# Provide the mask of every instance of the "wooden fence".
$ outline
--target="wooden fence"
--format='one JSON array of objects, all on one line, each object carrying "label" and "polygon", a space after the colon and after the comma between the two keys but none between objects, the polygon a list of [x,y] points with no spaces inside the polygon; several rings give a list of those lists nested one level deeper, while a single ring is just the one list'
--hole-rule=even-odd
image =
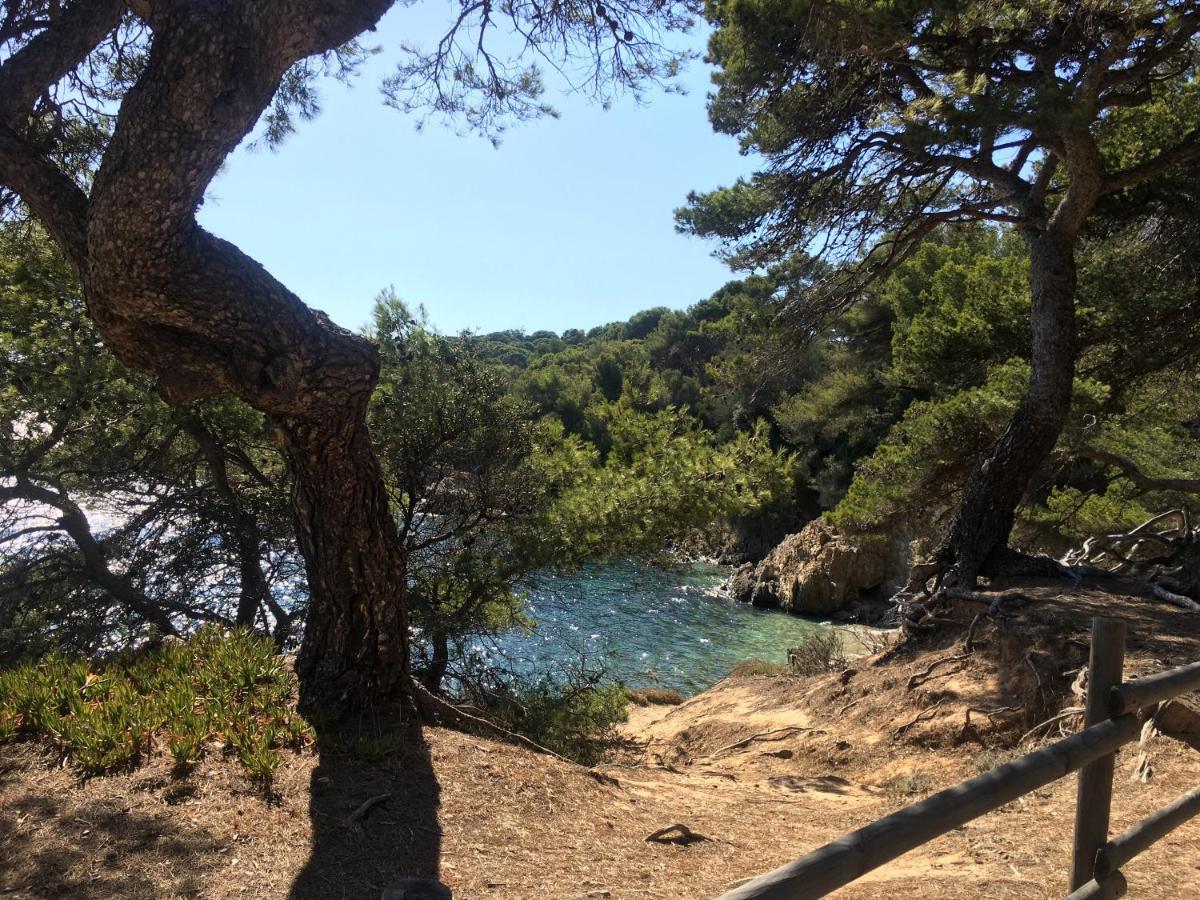
[{"label": "wooden fence", "polygon": [[1099,618],[1094,620],[1084,730],[877,820],[771,872],[754,879],[722,895],[718,900],[806,900],[826,895],[890,861],[974,819],[1078,770],[1079,774],[1069,900],[1122,897],[1127,886],[1119,868],[1200,811],[1200,787],[1184,795],[1112,839],[1108,837],[1114,761],[1117,749],[1139,737],[1142,727],[1140,715],[1162,702],[1200,688],[1200,662],[1122,683],[1125,631],[1124,622]]}]

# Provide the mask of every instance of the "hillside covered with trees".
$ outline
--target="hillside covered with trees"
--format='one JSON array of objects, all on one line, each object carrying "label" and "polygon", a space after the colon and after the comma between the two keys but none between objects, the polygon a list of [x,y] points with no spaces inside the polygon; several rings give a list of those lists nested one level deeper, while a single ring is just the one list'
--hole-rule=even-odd
[{"label": "hillside covered with trees", "polygon": [[[172,780],[234,756],[270,804],[275,776],[310,778],[311,828],[284,830],[349,859],[371,809],[402,792],[408,833],[403,870],[441,898],[439,791],[453,809],[485,810],[454,790],[489,792],[485,748],[421,730],[450,726],[554,758],[577,797],[604,790],[605,832],[639,800],[616,776],[575,771],[604,759],[659,774],[749,746],[742,712],[809,742],[756,762],[773,790],[829,788],[812,766],[853,765],[858,803],[878,808],[874,749],[924,737],[964,771],[963,742],[1006,753],[1070,717],[1085,619],[1110,602],[1144,629],[1137,666],[1195,655],[1200,573],[1200,5],[1192,0],[1041,0],[961,3],[756,0],[456,3],[434,44],[399,46],[381,100],[423,126],[430,117],[496,141],[509,125],[552,115],[544,72],[601,101],[668,88],[693,55],[674,41],[705,20],[711,127],[737,142],[749,175],[718,172],[677,203],[676,230],[709,246],[731,269],[724,287],[586,330],[440,334],[417,298],[385,288],[357,331],[337,325],[232,242],[203,228],[196,214],[229,156],[248,139],[276,149],[317,113],[323,80],[352,81],[376,51],[369,38],[394,0],[15,0],[0,5],[0,744],[48,747],[88,778],[173,761]],[[529,671],[480,650],[483,642],[536,630],[530,599],[545,579],[628,558],[678,565],[701,559],[763,566],[817,532],[850,568],[869,545],[900,549],[904,578],[852,588],[890,630],[856,637],[879,670],[858,680],[841,640],[821,630],[780,665],[754,660],[736,668],[730,710],[618,732],[631,704],[687,705],[667,690],[629,691],[583,651],[565,671]],[[526,789],[556,808],[545,770],[505,756],[504,789],[527,820]],[[329,814],[325,792],[349,770],[361,805]],[[1040,580],[1016,599],[1033,610],[1010,618],[1001,589],[1015,577]],[[917,689],[946,662],[964,663],[943,695]],[[294,864],[296,895],[326,896],[332,877],[314,887]],[[857,746],[813,725],[855,721]],[[711,850],[706,885],[729,875],[713,840]],[[379,177],[424,178],[404,165]],[[4,772],[42,766],[22,756]]]}]

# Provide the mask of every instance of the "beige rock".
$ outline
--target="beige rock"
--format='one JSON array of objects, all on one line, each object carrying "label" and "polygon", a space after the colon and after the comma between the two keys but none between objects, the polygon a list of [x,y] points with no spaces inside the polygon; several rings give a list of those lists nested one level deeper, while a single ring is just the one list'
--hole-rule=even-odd
[{"label": "beige rock", "polygon": [[792,612],[813,615],[823,615],[838,611],[859,597],[860,593],[880,587],[887,577],[890,551],[889,541],[884,537],[842,535],[819,520],[814,520],[799,532],[790,535],[761,562],[755,571],[752,590],[743,589],[736,594],[758,606],[779,607]]}]

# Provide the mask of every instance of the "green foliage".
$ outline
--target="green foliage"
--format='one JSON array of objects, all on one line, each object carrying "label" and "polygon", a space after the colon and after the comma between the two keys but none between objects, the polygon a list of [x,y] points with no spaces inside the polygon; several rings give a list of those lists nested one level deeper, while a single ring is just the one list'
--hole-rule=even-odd
[{"label": "green foliage", "polygon": [[988,228],[958,229],[951,241],[935,240],[927,242],[890,277],[881,291],[881,301],[894,313],[892,365],[887,377],[891,382],[928,394],[939,394],[980,385],[990,365],[1026,355],[1029,344],[1029,266],[1026,250],[1015,234]]},{"label": "green foliage", "polygon": [[[999,234],[959,229],[925,245],[884,284],[880,294],[896,315],[892,330],[892,364],[866,376],[858,372],[828,375],[861,391],[867,385],[895,385],[915,399],[899,419],[856,463],[853,485],[829,518],[848,528],[885,529],[898,519],[923,522],[930,532],[951,509],[974,456],[996,440],[1024,392],[1029,369],[1021,357],[1029,306],[1019,286],[1027,263],[1020,245]],[[1129,527],[1168,507],[1193,505],[1189,496],[1160,492],[1150,496],[1116,471],[1085,459],[1088,448],[1121,454],[1151,477],[1194,477],[1197,446],[1195,428],[1200,397],[1188,364],[1199,309],[1178,304],[1180,292],[1195,291],[1196,273],[1176,252],[1146,245],[1121,224],[1114,233],[1084,242],[1080,275],[1081,317],[1080,362],[1073,403],[1056,455],[1043,468],[1021,513],[1019,540],[1051,550],[1090,534]],[[811,412],[812,420],[832,421],[832,407],[827,404]],[[780,416],[798,416],[799,399]]]},{"label": "green foliage", "polygon": [[912,403],[878,448],[858,465],[850,491],[829,517],[834,524],[844,527],[872,530],[885,529],[894,519],[922,511],[944,512],[949,509],[968,469],[980,451],[993,443],[1017,406],[1028,378],[1028,364],[1014,359],[991,372],[985,385],[952,394],[942,399]]},{"label": "green foliage", "polygon": [[[172,408],[159,398],[150,380],[129,370],[101,345],[69,267],[42,232],[10,226],[0,229],[0,539],[0,663],[31,658],[54,648],[87,654],[200,620],[250,624],[271,621],[281,641],[287,637],[289,616],[271,605],[300,579],[287,494],[288,477],[278,453],[266,443],[261,415],[228,398],[215,399],[187,408]],[[247,581],[250,564],[260,566],[262,583]]]},{"label": "green foliage", "polygon": [[214,626],[200,630],[185,641],[174,641],[140,654],[118,657],[101,665],[53,652],[39,661],[0,672],[0,741],[30,736],[52,742],[87,775],[132,766],[165,748],[177,763],[193,764],[213,747],[238,757],[251,775],[266,778],[282,762],[277,751],[288,746],[297,750],[312,740],[310,729],[292,710],[295,677],[269,641],[244,631],[225,632]]},{"label": "green foliage", "polygon": [[548,426],[542,450],[534,460],[556,499],[541,515],[526,538],[534,553],[569,565],[622,553],[657,553],[670,541],[713,522],[741,515],[759,507],[790,486],[790,459],[771,451],[765,426],[759,425],[751,432],[739,432],[730,442],[718,444],[711,433],[677,408],[642,415],[624,404],[607,404],[599,409],[613,444],[603,464],[597,451],[576,436],[563,434],[560,426]]},{"label": "green foliage", "polygon": [[[1073,154],[1062,154],[1063,142],[1095,139],[1110,164],[1135,165],[1180,142],[1190,129],[1154,116],[1154,104],[1185,105],[1181,85],[1195,73],[1198,24],[1174,3],[1158,1],[1083,3],[1060,0],[890,3],[709,0],[704,13],[712,25],[708,56],[717,68],[708,110],[715,131],[737,136],[743,149],[762,158],[761,170],[724,188],[689,197],[689,206],[677,213],[681,229],[718,238],[735,264],[751,269],[779,263],[819,245],[828,260],[848,264],[809,310],[818,319],[855,301],[858,289],[882,276],[922,241],[932,221],[993,221],[1021,215],[1040,220],[1048,214],[1034,185],[1041,167],[1051,164],[1058,189],[1080,173]],[[1112,134],[1123,122],[1136,123],[1143,111],[1159,127],[1126,128],[1118,142]]]},{"label": "green foliage", "polygon": [[555,678],[546,677],[533,681],[517,683],[476,697],[468,693],[470,701],[484,709],[491,719],[510,731],[523,735],[546,748],[585,765],[596,764],[615,737],[615,727],[628,718],[629,694],[622,685],[613,683],[562,681]]},{"label": "green foliage", "polygon": [[[669,380],[656,360],[678,356],[664,332],[687,339],[689,317],[659,309],[635,318],[633,326],[605,330],[607,336],[566,342],[541,334],[446,337],[434,333],[392,293],[378,299],[371,335],[380,345],[384,369],[370,411],[371,426],[406,546],[414,623],[420,629],[419,664],[431,688],[462,662],[463,649],[472,636],[527,625],[522,614],[523,595],[540,569],[575,566],[620,555],[656,555],[693,532],[754,511],[790,493],[795,472],[791,457],[772,448],[769,427],[762,422],[718,435],[689,410],[671,405]],[[517,344],[530,355],[528,366],[518,373],[501,366]]]}]

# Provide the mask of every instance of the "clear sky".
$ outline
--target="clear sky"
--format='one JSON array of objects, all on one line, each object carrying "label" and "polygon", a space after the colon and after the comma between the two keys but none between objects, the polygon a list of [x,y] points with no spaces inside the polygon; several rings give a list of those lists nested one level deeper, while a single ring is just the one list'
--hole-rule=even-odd
[{"label": "clear sky", "polygon": [[303,123],[278,151],[239,148],[210,188],[199,219],[207,228],[239,245],[308,302],[352,329],[365,324],[374,295],[390,284],[405,300],[426,305],[433,323],[443,331],[590,328],[653,306],[685,307],[703,298],[731,277],[708,242],[675,234],[672,213],[689,191],[728,183],[750,168],[731,138],[713,133],[704,112],[709,73],[702,62],[692,64],[683,79],[688,95],[648,94],[644,105],[620,96],[607,112],[583,96],[550,93],[548,98],[563,116],[511,127],[497,150],[481,136],[459,135],[433,121],[418,134],[414,119],[385,106],[377,86],[396,63],[398,44],[416,39],[428,46],[448,21],[450,6],[433,0],[391,11],[368,42],[383,46],[350,88],[332,81],[322,87],[323,111],[315,121]]}]

